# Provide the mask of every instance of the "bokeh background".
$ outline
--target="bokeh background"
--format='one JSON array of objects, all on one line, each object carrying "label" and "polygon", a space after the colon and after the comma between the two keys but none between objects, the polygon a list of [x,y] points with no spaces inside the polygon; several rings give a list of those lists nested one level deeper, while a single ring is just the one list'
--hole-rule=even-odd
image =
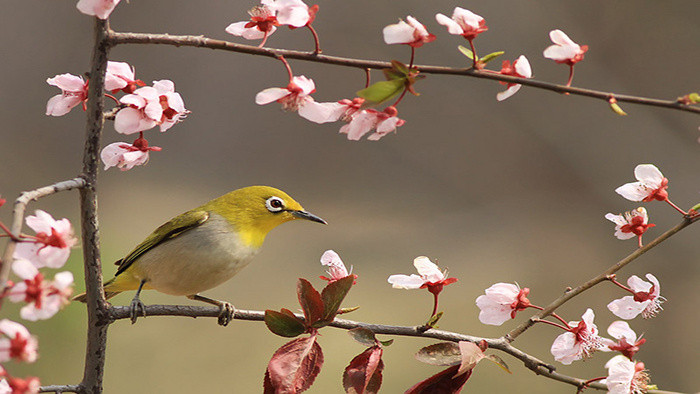
[{"label": "bokeh background", "polygon": [[[254,184],[275,185],[296,197],[308,210],[328,219],[329,226],[292,222],[273,231],[257,260],[230,282],[206,293],[244,309],[296,309],[295,282],[301,276],[321,287],[319,257],[325,249],[335,249],[360,277],[345,303],[362,307],[347,318],[387,324],[412,325],[424,323],[432,304],[428,292],[391,289],[385,278],[394,273],[413,273],[412,258],[426,254],[460,280],[441,296],[441,328],[481,336],[501,336],[518,322],[498,327],[480,325],[474,299],[495,281],[516,282],[532,289],[531,301],[546,305],[568,287],[584,282],[635,249],[635,241],[618,241],[603,214],[636,208],[612,190],[632,179],[634,165],[654,162],[670,180],[671,198],[686,209],[699,201],[698,116],[676,111],[622,104],[628,117],[617,116],[601,101],[526,88],[501,104],[494,97],[504,87],[494,82],[450,76],[430,76],[418,85],[421,97],[408,96],[398,108],[407,124],[379,142],[350,142],[337,133],[340,124],[315,125],[274,105],[257,107],[252,98],[263,88],[286,85],[284,67],[272,59],[200,49],[159,46],[121,46],[112,51],[111,59],[131,62],[142,80],[173,79],[192,115],[166,133],[147,132],[150,143],[164,148],[147,165],[125,173],[114,169],[100,172],[99,203],[105,277],[114,275],[113,264],[158,225],[173,216],[232,189]],[[408,47],[384,45],[380,29],[410,13],[439,38],[417,51],[417,63],[462,67],[467,61],[455,48],[464,42],[435,23],[434,14],[462,6],[485,17],[490,30],[476,40],[480,54],[505,49],[507,60],[526,54],[538,79],[563,83],[568,69],[542,57],[550,29],[560,28],[591,50],[576,68],[575,86],[670,99],[698,89],[699,1],[468,1],[321,1],[316,25],[326,54],[373,59],[408,61]],[[76,12],[75,1],[28,1],[0,3],[0,169],[0,193],[11,200],[21,191],[75,176],[80,170],[85,116],[78,108],[60,119],[44,116],[46,100],[59,92],[44,81],[59,73],[81,74],[89,69],[93,19]],[[268,357],[287,340],[271,335],[260,322],[235,322],[221,329],[213,319],[141,318],[135,326],[123,320],[110,327],[105,393],[259,392]],[[699,276],[698,228],[690,227],[623,270],[620,279],[652,272],[661,280],[665,311],[652,321],[633,320],[631,326],[649,340],[638,355],[662,389],[700,391],[697,294]],[[114,30],[201,35],[244,42],[223,32],[228,23],[245,19],[254,2],[132,0],[119,5],[111,20]],[[40,337],[41,359],[29,366],[9,365],[10,373],[39,375],[45,384],[74,384],[82,378],[86,316],[83,304],[72,304],[52,320],[25,324]],[[492,365],[480,365],[466,387],[468,392],[573,392],[572,387],[538,377],[506,355],[514,375],[507,375]],[[432,341],[399,337],[385,352],[384,392],[399,392],[440,369],[415,362],[413,352]],[[327,360],[310,393],[342,392],[341,374],[350,359],[364,349],[340,330],[324,329],[320,340]],[[319,102],[351,97],[365,82],[360,70],[291,61],[295,74],[314,78]],[[623,292],[603,284],[559,309],[565,318],[576,321],[588,306],[594,308],[602,332],[615,318],[604,306]],[[553,361],[548,349],[558,330],[538,325],[514,344],[546,361]],[[66,192],[30,206],[79,222],[77,192]],[[647,203],[655,227],[644,237],[647,241],[679,222],[679,215],[663,203]],[[311,50],[310,33],[282,28],[268,40],[271,47]],[[608,354],[598,354],[589,360],[558,368],[561,373],[587,378],[603,375]],[[76,291],[84,290],[80,250],[76,248],[67,267],[76,275]],[[189,300],[146,292],[144,302],[190,304]],[[126,140],[106,124],[103,144]],[[16,306],[5,304],[1,315],[17,319]],[[132,293],[114,298],[115,304],[128,304]],[[0,210],[0,219],[10,221],[10,207]]]}]

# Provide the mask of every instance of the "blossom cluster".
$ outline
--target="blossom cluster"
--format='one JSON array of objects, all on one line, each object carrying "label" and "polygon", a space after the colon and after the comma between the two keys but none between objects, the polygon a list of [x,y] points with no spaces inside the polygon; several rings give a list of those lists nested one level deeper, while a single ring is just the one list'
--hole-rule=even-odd
[{"label": "blossom cluster", "polygon": [[[34,215],[27,216],[25,221],[28,227],[35,231],[35,235],[23,235],[17,236],[7,233],[16,243],[11,264],[12,271],[19,279],[16,283],[9,281],[3,285],[4,290],[0,296],[12,302],[25,304],[20,310],[20,318],[31,321],[44,320],[52,317],[70,301],[74,279],[72,273],[67,271],[57,273],[52,280],[47,280],[39,270],[43,268],[60,269],[65,265],[71,250],[77,243],[71,223],[66,219],[55,220],[50,214],[38,209]],[[0,364],[13,360],[21,362],[33,363],[38,357],[38,341],[22,324],[3,318],[0,322]],[[23,379],[10,376],[2,365],[0,365],[0,393],[36,393],[39,389],[39,379],[34,377]]]},{"label": "blossom cluster", "polygon": [[[135,69],[126,62],[107,61],[104,89],[112,94],[105,94],[119,104],[118,111],[114,117],[114,127],[117,132],[126,135],[139,133],[139,137],[132,143],[118,142],[107,145],[100,154],[106,169],[116,167],[124,171],[148,162],[150,151],[161,151],[160,147],[150,146],[142,133],[159,125],[160,132],[164,132],[183,119],[189,113],[179,93],[175,92],[174,82],[167,80],[154,81],[152,86],[145,86],[144,82],[135,78]],[[81,103],[84,108],[88,98],[88,89],[89,81],[85,81],[82,77],[69,74],[62,74],[46,80],[48,84],[60,88],[62,92],[48,100],[46,114],[53,116],[62,116]],[[126,94],[119,99],[111,95],[121,91]]]}]

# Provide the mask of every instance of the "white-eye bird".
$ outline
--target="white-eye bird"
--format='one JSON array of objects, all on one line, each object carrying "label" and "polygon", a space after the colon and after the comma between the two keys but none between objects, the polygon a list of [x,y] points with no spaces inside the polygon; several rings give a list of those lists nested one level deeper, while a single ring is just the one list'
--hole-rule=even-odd
[{"label": "white-eye bird", "polygon": [[[131,304],[131,319],[134,323],[140,310],[145,317],[145,307],[138,297],[142,289],[154,289],[163,293],[182,296],[220,306],[219,324],[227,325],[233,317],[234,309],[230,303],[216,300],[201,296],[200,292],[213,288],[230,279],[246,266],[259,251],[268,232],[282,223],[296,219],[303,219],[326,224],[323,219],[305,211],[299,203],[283,191],[267,186],[252,186],[236,190],[212,200],[201,206],[181,214],[159,227],[124,258],[116,262],[119,267],[114,278],[104,283],[105,295],[108,299],[124,291],[137,290]],[[74,298],[79,301],[85,301],[85,293]]]}]

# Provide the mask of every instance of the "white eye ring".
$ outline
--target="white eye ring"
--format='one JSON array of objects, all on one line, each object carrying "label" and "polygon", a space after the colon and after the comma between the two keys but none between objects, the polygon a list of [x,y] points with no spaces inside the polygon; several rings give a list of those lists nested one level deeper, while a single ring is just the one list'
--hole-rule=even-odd
[{"label": "white eye ring", "polygon": [[267,210],[274,213],[282,211],[284,208],[284,202],[281,198],[274,196],[269,198],[268,198],[265,203]]}]

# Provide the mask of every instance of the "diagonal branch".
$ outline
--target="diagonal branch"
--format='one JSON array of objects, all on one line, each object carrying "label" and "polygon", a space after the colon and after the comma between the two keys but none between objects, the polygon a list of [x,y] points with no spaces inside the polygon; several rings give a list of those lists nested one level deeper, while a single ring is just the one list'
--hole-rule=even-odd
[{"label": "diagonal branch", "polygon": [[700,219],[700,215],[685,216],[683,221],[655,239],[642,248],[637,249],[626,257],[616,263],[604,272],[573,289],[569,289],[561,296],[555,300],[542,310],[518,326],[503,337],[506,341],[511,342],[541,319],[550,315],[559,307],[574,297],[602,282],[608,280],[609,276],[615,273],[628,264],[643,254],[661,243],[673,235]]},{"label": "diagonal branch", "polygon": [[[63,191],[82,188],[86,186],[86,181],[82,178],[78,177],[68,180],[59,182],[33,190],[21,193],[19,197],[15,200],[13,212],[13,221],[10,229],[12,234],[16,235],[20,234],[24,219],[24,214],[27,206],[31,201]],[[7,283],[12,263],[13,256],[17,242],[10,239],[5,249],[2,260],[2,266],[0,269],[0,294],[4,293]]]},{"label": "diagonal branch", "polygon": [[[109,37],[110,43],[114,45],[125,44],[161,44],[166,45],[200,47],[275,58],[282,56],[288,59],[293,59],[365,69],[382,69],[391,67],[391,62],[331,56],[310,52],[281,49],[263,48],[200,36],[189,36],[162,34],[110,32]],[[687,105],[675,100],[665,100],[606,92],[551,83],[532,79],[509,76],[487,71],[481,71],[470,68],[458,68],[424,65],[416,65],[419,71],[426,74],[443,74],[467,76],[511,83],[515,83],[559,93],[566,93],[600,99],[608,102],[612,97],[618,101],[650,106],[667,108],[700,114],[700,107]]]},{"label": "diagonal branch", "polygon": [[[477,343],[483,340],[487,342],[490,348],[502,351],[522,361],[527,368],[539,375],[578,387],[582,386],[587,380],[568,376],[555,372],[555,367],[544,362],[516,348],[503,338],[484,338],[447,331],[434,329],[424,330],[423,326],[398,326],[366,323],[336,318],[330,326],[336,328],[348,330],[359,327],[367,328],[378,334],[413,337],[429,338],[455,342],[460,341],[468,341]],[[221,309],[214,307],[167,305],[151,305],[146,307],[146,317],[158,316],[203,317],[218,317]],[[234,315],[234,319],[252,321],[264,321],[264,311],[243,310],[237,309]],[[127,306],[115,306],[110,308],[110,322],[130,318],[131,308]],[[603,383],[591,383],[589,387],[601,390],[608,390]],[[654,390],[649,390],[648,393],[663,394],[673,394],[673,392]],[[297,314],[298,318],[303,319],[303,315]],[[138,315],[143,316],[140,310]]]}]

